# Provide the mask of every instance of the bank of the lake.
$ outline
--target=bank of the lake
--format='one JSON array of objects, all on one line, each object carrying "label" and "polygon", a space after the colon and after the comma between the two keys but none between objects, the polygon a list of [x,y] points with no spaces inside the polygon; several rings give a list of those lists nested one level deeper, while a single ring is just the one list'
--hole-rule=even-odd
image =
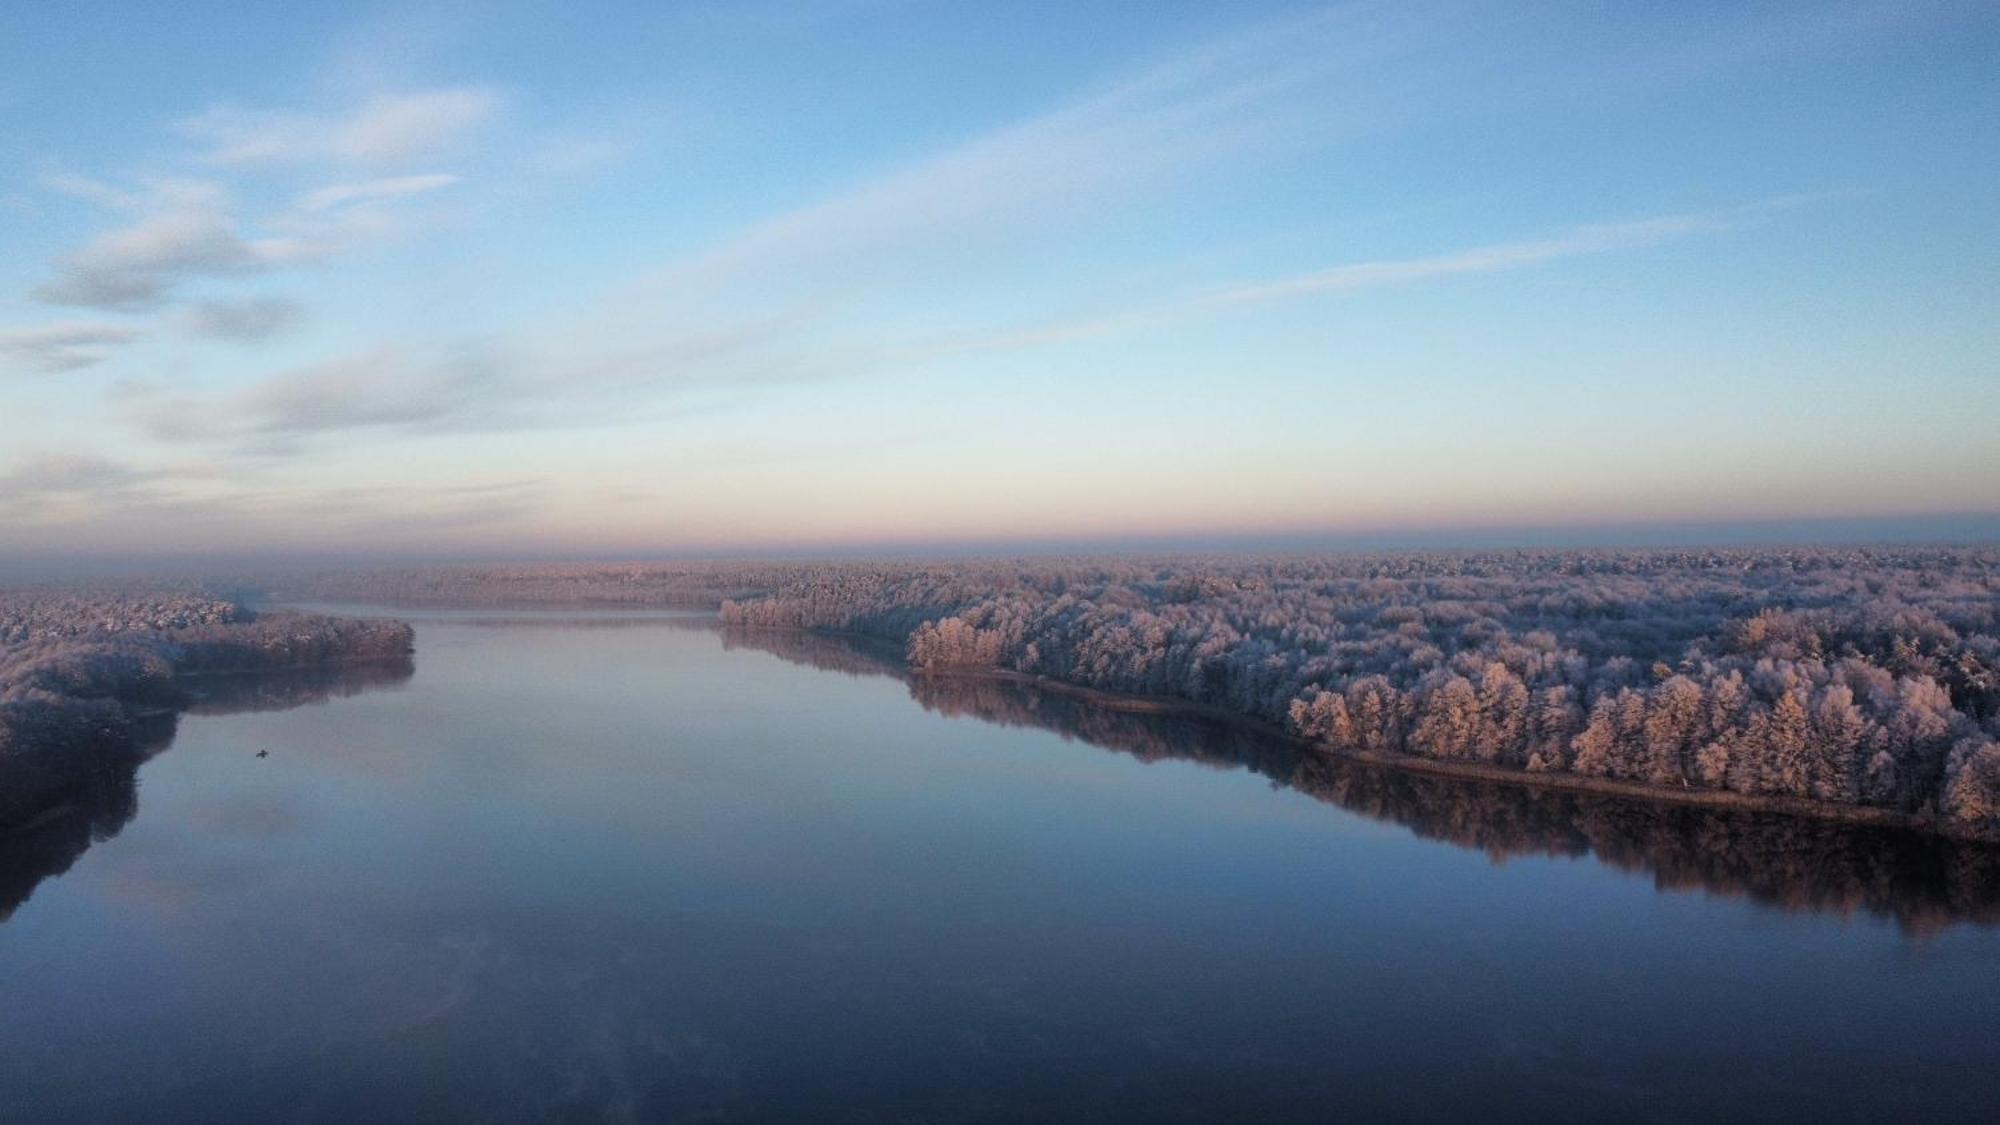
[{"label": "bank of the lake", "polygon": [[[1066,695],[1096,707],[1130,713],[1197,718],[1240,727],[1266,737],[1293,741],[1312,752],[1436,776],[1708,808],[1763,812],[1898,829],[1990,843],[2000,841],[2000,829],[1990,825],[1948,821],[1933,815],[1806,798],[1739,793],[1734,791],[1658,785],[1565,772],[1532,772],[1469,761],[1448,760],[1416,754],[1364,749],[1300,737],[1295,729],[1241,712],[1175,697],[1113,692],[1035,674],[975,665],[949,665],[933,668],[913,668],[893,641],[875,634],[835,629],[801,629],[796,631],[843,641],[911,675],[940,679],[1024,684],[1045,692]],[[775,627],[729,626],[746,634],[787,632]]]},{"label": "bank of the lake", "polygon": [[204,698],[207,681],[249,675],[281,676],[294,671],[410,662],[413,632],[402,622],[281,612],[258,614],[236,604],[197,595],[124,592],[89,594],[57,589],[0,595],[0,737],[0,831],[31,824],[72,802],[105,775],[132,771],[147,749],[170,735],[174,714]]}]

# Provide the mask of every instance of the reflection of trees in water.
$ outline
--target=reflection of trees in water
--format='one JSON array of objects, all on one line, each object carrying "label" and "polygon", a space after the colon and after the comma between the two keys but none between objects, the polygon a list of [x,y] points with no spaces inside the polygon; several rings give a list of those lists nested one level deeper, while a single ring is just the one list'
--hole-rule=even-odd
[{"label": "reflection of trees in water", "polygon": [[[1496,862],[1518,856],[1587,856],[1624,871],[1650,874],[1658,888],[1739,897],[1790,911],[1870,914],[1893,919],[1908,932],[1925,935],[1957,923],[2000,924],[2000,847],[1894,829],[1739,809],[1721,809],[1431,774],[1322,754],[1249,727],[1212,718],[1122,710],[1018,681],[945,677],[905,677],[916,702],[937,713],[1042,730],[1149,761],[1168,759],[1252,770],[1282,785],[1355,813],[1405,826],[1419,836],[1485,852]],[[839,653],[839,638],[797,633],[730,631],[729,644],[763,649],[790,660],[843,671],[903,675],[895,664],[864,652]]]},{"label": "reflection of trees in water", "polygon": [[[138,809],[137,771],[146,759],[166,748],[175,736],[178,714],[164,711],[141,719],[132,749],[93,757],[89,769],[62,803],[25,823],[0,831],[0,922],[5,922],[44,880],[65,873],[94,843],[112,839],[134,818]],[[193,697],[186,710],[205,715],[284,710],[401,684],[413,675],[414,663],[406,657],[341,667],[321,667],[194,677],[181,684]]]},{"label": "reflection of trees in water", "polygon": [[128,760],[103,759],[95,763],[67,805],[0,837],[0,922],[6,921],[43,880],[66,872],[92,843],[113,838],[137,812],[136,770],[145,755],[136,752],[125,756]]},{"label": "reflection of trees in water", "polygon": [[904,675],[900,649],[892,643],[868,637],[847,637],[790,629],[766,629],[719,626],[711,621],[709,627],[719,629],[726,650],[745,649],[770,653],[792,663],[853,676],[900,676]]},{"label": "reflection of trees in water", "polygon": [[284,710],[402,684],[414,675],[414,662],[408,656],[344,666],[303,667],[248,674],[233,674],[191,678],[181,684],[191,698],[186,708],[187,712],[207,715]]},{"label": "reflection of trees in water", "polygon": [[1267,734],[1243,724],[1197,715],[1153,713],[1122,710],[1061,689],[1050,689],[1019,681],[980,678],[923,676],[909,678],[910,693],[925,709],[949,716],[968,716],[992,723],[1047,730],[1069,739],[1125,753],[1145,761],[1174,760],[1195,762],[1219,769],[1248,768],[1282,784],[1290,784],[1306,755],[1299,744]]},{"label": "reflection of trees in water", "polygon": [[1398,768],[1308,754],[1285,784],[1348,810],[1404,825],[1420,836],[1484,851],[1496,861],[1523,855],[1589,856],[1622,870],[1650,874],[1660,890],[1700,890],[1796,911],[1870,914],[1893,918],[1908,931],[1927,934],[1957,922],[2000,923],[2000,847],[1915,832],[1748,810],[1712,808],[1424,774]]}]

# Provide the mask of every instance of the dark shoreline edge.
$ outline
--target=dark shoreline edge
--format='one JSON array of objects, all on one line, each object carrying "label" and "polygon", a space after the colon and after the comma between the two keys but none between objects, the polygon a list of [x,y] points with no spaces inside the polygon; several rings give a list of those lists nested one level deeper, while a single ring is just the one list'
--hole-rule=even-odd
[{"label": "dark shoreline edge", "polygon": [[1937,818],[1885,809],[1800,798],[1747,795],[1725,790],[1680,789],[1556,771],[1532,772],[1472,762],[1456,762],[1414,755],[1351,750],[1300,737],[1275,723],[1223,709],[1168,697],[1124,695],[1009,670],[910,670],[914,676],[1024,683],[1044,690],[1075,697],[1102,708],[1131,713],[1198,717],[1238,726],[1297,744],[1308,752],[1432,775],[1473,779],[1527,787],[1582,792],[1685,805],[1775,813],[1918,831],[1954,838],[1992,842],[1993,836],[1954,830]]},{"label": "dark shoreline edge", "polygon": [[1118,693],[1015,670],[961,665],[928,669],[913,666],[888,638],[852,630],[718,623],[727,632],[785,634],[825,637],[856,644],[911,679],[1018,684],[1073,698],[1103,709],[1122,713],[1197,718],[1284,741],[1308,753],[1434,776],[1475,780],[1535,789],[1585,793],[1676,805],[1776,814],[1866,826],[1901,829],[1942,838],[1985,843],[2000,842],[2000,835],[1968,829],[1929,815],[1805,798],[1745,794],[1727,790],[1680,789],[1558,771],[1537,772],[1412,755],[1345,749],[1298,735],[1280,724],[1232,710],[1173,697]]},{"label": "dark shoreline edge", "polygon": [[[132,652],[164,658],[169,670],[163,679],[134,681],[114,679],[100,690],[54,694],[13,704],[17,722],[31,729],[14,732],[0,763],[0,840],[31,834],[102,786],[108,776],[128,775],[171,742],[180,715],[211,706],[216,684],[280,683],[290,679],[336,676],[374,668],[383,674],[362,679],[406,679],[414,665],[414,633],[405,622],[292,614],[273,614],[225,627],[223,635],[182,642],[155,634],[111,635],[92,639],[97,643],[129,642]],[[300,659],[281,646],[285,656],[270,662],[259,658],[272,642],[264,631],[273,627],[313,629],[314,644],[335,646]],[[65,715],[72,708],[91,708],[87,717]]]}]

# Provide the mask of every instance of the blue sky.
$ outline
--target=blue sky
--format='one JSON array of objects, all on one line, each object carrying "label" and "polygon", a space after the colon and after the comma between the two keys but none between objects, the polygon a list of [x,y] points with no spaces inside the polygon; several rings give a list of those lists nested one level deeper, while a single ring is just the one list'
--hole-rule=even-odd
[{"label": "blue sky", "polygon": [[1062,542],[1479,541],[1506,529],[1701,529],[1811,526],[1989,536],[2000,523],[2000,198],[2000,15],[1984,4],[934,4],[467,4],[300,13],[278,5],[38,5],[12,17],[0,65],[0,553],[22,556],[217,553],[629,554]]}]

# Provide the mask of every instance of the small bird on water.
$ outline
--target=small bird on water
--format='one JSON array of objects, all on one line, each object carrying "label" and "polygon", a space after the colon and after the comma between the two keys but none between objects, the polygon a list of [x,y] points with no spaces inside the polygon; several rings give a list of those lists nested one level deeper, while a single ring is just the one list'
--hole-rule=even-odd
[{"label": "small bird on water", "polygon": [[260,758],[265,758],[269,756],[269,752],[268,749],[261,749],[256,753],[255,757]]}]

